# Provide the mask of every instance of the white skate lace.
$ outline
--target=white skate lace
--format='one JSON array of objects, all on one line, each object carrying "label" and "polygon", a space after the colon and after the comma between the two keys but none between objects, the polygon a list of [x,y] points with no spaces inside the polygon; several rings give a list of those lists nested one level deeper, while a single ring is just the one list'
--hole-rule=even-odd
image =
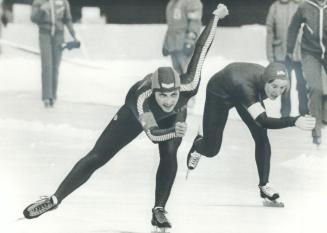
[{"label": "white skate lace", "polygon": [[201,157],[201,154],[195,151],[191,153],[190,158],[188,165],[189,167],[194,169],[197,165]]},{"label": "white skate lace", "polygon": [[273,187],[272,188],[270,184],[266,184],[265,186],[260,186],[260,188],[266,195],[271,197],[275,194],[277,194],[277,192]]},{"label": "white skate lace", "polygon": [[57,204],[53,203],[57,201],[55,200],[53,201],[51,197],[45,196],[41,196],[42,199],[38,201],[33,204],[28,208],[28,213],[29,211],[30,216],[36,216],[42,214],[51,209]]}]

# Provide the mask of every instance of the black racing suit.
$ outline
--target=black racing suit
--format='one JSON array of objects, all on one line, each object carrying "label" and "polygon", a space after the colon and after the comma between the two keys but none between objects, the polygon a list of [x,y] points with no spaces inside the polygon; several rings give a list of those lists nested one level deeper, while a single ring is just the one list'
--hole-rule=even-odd
[{"label": "black racing suit", "polygon": [[217,155],[220,149],[222,141],[223,133],[228,116],[229,110],[233,107],[235,107],[241,118],[247,125],[255,142],[255,155],[260,181],[259,185],[264,185],[268,182],[269,177],[271,150],[269,140],[267,134],[267,128],[272,129],[276,129],[294,126],[297,117],[271,118],[266,116],[263,100],[267,98],[264,89],[265,83],[262,77],[265,68],[259,65],[250,63],[232,63],[216,74],[210,79],[207,85],[205,105],[203,119],[203,138],[196,140],[194,146],[196,151],[203,155],[210,157]]},{"label": "black racing suit", "polygon": [[186,117],[186,105],[189,99],[197,93],[200,81],[200,77],[201,71],[206,54],[214,38],[217,25],[218,17],[214,15],[211,20],[202,33],[196,44],[196,48],[187,71],[181,79],[180,96],[177,104],[173,112],[167,113],[161,110],[156,101],[151,86],[151,74],[147,75],[144,79],[132,86],[127,95],[125,103],[120,109],[103,132],[92,150],[74,166],[72,170],[60,185],[55,194],[59,202],[89,179],[93,172],[108,162],[117,152],[134,139],[144,130],[147,135],[152,142],[158,143],[160,155],[160,163],[157,172],[156,181],[155,206],[165,207],[167,201],[174,181],[177,170],[177,150],[183,138],[175,136],[175,123],[178,121],[184,122]]}]

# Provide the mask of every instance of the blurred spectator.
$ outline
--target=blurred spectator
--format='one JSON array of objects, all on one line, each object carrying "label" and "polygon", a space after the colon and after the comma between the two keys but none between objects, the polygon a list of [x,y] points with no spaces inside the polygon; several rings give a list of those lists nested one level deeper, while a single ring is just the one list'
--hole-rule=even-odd
[{"label": "blurred spectator", "polygon": [[64,42],[64,26],[66,25],[71,36],[77,41],[74,28],[73,27],[70,6],[68,0],[34,0],[32,6],[31,20],[39,26],[39,44],[41,53],[42,75],[42,98],[45,107],[52,107],[56,100],[57,96],[58,76],[60,63],[62,55],[62,49],[61,47]]},{"label": "blurred spectator", "polygon": [[[3,4],[2,0],[0,0],[0,18],[2,19],[3,12],[2,7],[2,2]],[[1,19],[0,26],[0,40],[2,36],[2,21]],[[0,45],[0,55],[2,53],[1,44]]]},{"label": "blurred spectator", "polygon": [[186,72],[186,69],[194,50],[196,40],[197,40],[202,25],[201,21],[202,15],[202,4],[200,0],[170,0],[167,5],[166,10],[166,19],[168,27],[165,37],[162,51],[164,56],[171,56],[173,68],[179,73],[181,74]]},{"label": "blurred spectator", "polygon": [[[0,20],[1,18],[0,23],[0,40],[2,36],[2,27],[3,25],[6,26],[8,22],[7,19],[6,15],[5,14],[4,8],[4,4],[3,0],[0,0]],[[0,45],[0,54],[2,53],[1,44]]]},{"label": "blurred spectator", "polygon": [[[266,41],[266,51],[269,62],[284,62],[291,80],[292,69],[294,70],[297,81],[297,86],[299,105],[299,112],[302,116],[308,113],[306,83],[302,72],[300,46],[301,32],[299,33],[292,59],[286,55],[287,45],[287,36],[288,28],[293,16],[302,0],[277,0],[270,6],[266,21],[267,32]],[[290,115],[291,109],[290,88],[281,96],[281,107],[280,112],[282,117],[287,117]]]},{"label": "blurred spectator", "polygon": [[323,122],[327,123],[327,110],[326,93],[327,87],[326,83],[321,80],[326,77],[322,74],[322,67],[326,72],[327,68],[327,55],[326,51],[327,43],[327,21],[325,20],[327,17],[327,0],[308,0],[301,3],[293,17],[288,30],[287,54],[292,60],[293,56],[293,53],[297,38],[297,36],[302,24],[304,24],[301,46],[302,62],[304,77],[306,79],[309,97],[308,105],[310,114],[315,117],[317,121],[316,126],[312,131],[313,143],[319,145],[321,144],[321,129],[323,125]]}]

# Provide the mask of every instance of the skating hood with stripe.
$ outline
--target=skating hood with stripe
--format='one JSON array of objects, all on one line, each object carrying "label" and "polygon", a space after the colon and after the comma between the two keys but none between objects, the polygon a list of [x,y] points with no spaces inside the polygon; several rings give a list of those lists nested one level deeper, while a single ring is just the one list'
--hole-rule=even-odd
[{"label": "skating hood with stripe", "polygon": [[287,72],[285,66],[279,63],[272,63],[266,68],[260,65],[252,63],[245,63],[240,62],[236,63],[232,63],[228,65],[222,70],[215,74],[209,81],[207,87],[207,91],[221,99],[230,107],[236,106],[240,107],[241,106],[246,109],[258,126],[271,129],[277,129],[294,126],[297,117],[272,118],[267,116],[263,100],[267,98],[265,91],[265,85],[271,81],[269,80],[280,79],[284,80],[287,79]]},{"label": "skating hood with stripe", "polygon": [[149,74],[142,80],[133,85],[129,91],[126,98],[125,102],[127,105],[133,112],[136,117],[138,117],[146,112],[151,112],[154,116],[157,121],[160,121],[177,114],[187,103],[190,98],[196,94],[197,90],[197,85],[193,88],[186,91],[182,83],[181,87],[180,96],[178,101],[173,111],[168,113],[163,111],[159,106],[155,99],[153,91],[151,87],[152,83],[152,74]]},{"label": "skating hood with stripe", "polygon": [[175,132],[175,128],[163,129],[159,128],[158,123],[163,120],[175,115],[179,118],[179,114],[184,114],[188,100],[197,93],[199,87],[201,76],[201,72],[206,55],[215,35],[218,20],[218,16],[213,16],[212,18],[201,34],[196,44],[195,50],[186,73],[180,76],[181,83],[180,88],[180,94],[179,99],[173,111],[168,113],[161,110],[155,99],[152,87],[152,78],[153,74],[149,74],[142,80],[133,85],[126,96],[125,104],[139,121],[148,137],[154,142],[164,141],[176,137]]}]

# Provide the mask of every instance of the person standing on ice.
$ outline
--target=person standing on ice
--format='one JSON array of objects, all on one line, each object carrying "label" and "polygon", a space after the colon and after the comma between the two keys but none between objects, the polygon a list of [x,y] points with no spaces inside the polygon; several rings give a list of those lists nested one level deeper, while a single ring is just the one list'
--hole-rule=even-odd
[{"label": "person standing on ice", "polygon": [[[307,104],[308,104],[306,82],[303,76],[301,61],[301,50],[300,52],[302,29],[298,34],[294,51],[292,57],[286,56],[288,26],[289,26],[293,16],[302,0],[276,0],[270,7],[266,19],[266,53],[269,62],[280,62],[284,63],[288,71],[290,78],[291,86],[292,84],[291,74],[293,69],[296,77],[296,86],[298,97],[299,106],[298,109],[301,115],[307,114],[309,112]],[[281,96],[281,105],[280,112],[282,117],[288,117],[291,112],[291,90],[284,92]]]},{"label": "person standing on ice", "polygon": [[173,67],[177,72],[181,74],[185,72],[192,55],[194,51],[194,46],[197,39],[201,30],[202,24],[201,20],[202,16],[202,10],[203,6],[200,0],[170,0],[167,5],[166,10],[167,31],[165,35],[162,51],[163,55],[166,56],[170,55],[172,62]]},{"label": "person standing on ice", "polygon": [[41,57],[42,79],[42,100],[45,107],[53,107],[54,104],[57,98],[57,94],[59,70],[62,54],[62,45],[64,42],[64,26],[67,27],[70,34],[77,43],[78,41],[76,38],[75,31],[72,23],[72,19],[69,2],[66,0],[34,0],[32,4],[31,20],[39,26],[39,41]]},{"label": "person standing on ice", "polygon": [[[4,4],[3,0],[0,0],[0,40],[2,36],[2,26],[6,27],[8,23],[9,19],[8,15],[6,14],[8,14],[5,9],[5,2]],[[0,54],[1,56],[2,50],[1,45],[0,47]]]},{"label": "person standing on ice", "polygon": [[114,157],[116,153],[140,134],[143,130],[153,143],[158,143],[160,157],[160,161],[156,177],[155,203],[152,212],[152,225],[161,228],[170,228],[171,225],[166,216],[165,207],[171,192],[177,170],[177,151],[187,127],[185,122],[186,116],[186,105],[188,100],[197,93],[199,87],[201,76],[201,72],[206,55],[211,45],[215,35],[218,20],[224,18],[229,12],[224,4],[219,4],[210,21],[201,34],[197,42],[194,54],[188,67],[187,72],[180,76],[172,67],[160,67],[153,73],[148,75],[142,80],[133,85],[126,96],[125,104],[120,108],[100,137],[91,151],[77,163],[52,196],[38,201],[28,206],[23,212],[24,216],[29,219],[35,218],[50,210],[55,208],[71,193],[87,181],[94,172]]},{"label": "person standing on ice", "polygon": [[306,0],[301,3],[294,15],[288,29],[287,46],[287,56],[292,60],[298,33],[301,29],[303,24],[303,32],[301,40],[301,60],[304,77],[307,83],[308,101],[308,105],[309,113],[317,119],[317,123],[315,127],[312,131],[312,142],[318,146],[322,143],[322,129],[327,123],[327,79],[323,72],[327,73],[327,0]]},{"label": "person standing on ice", "polygon": [[278,201],[279,195],[272,187],[269,183],[271,149],[267,133],[267,129],[278,129],[295,126],[303,130],[312,130],[315,125],[315,118],[308,116],[303,116],[274,118],[267,116],[263,100],[267,98],[275,100],[289,88],[290,83],[286,67],[281,63],[272,62],[266,68],[260,65],[251,63],[233,63],[228,65],[212,77],[207,84],[205,104],[203,118],[203,135],[198,134],[195,138],[193,144],[187,157],[187,165],[190,170],[195,169],[201,156],[212,157],[216,156],[220,149],[222,142],[224,130],[230,109],[235,107],[243,122],[247,125],[255,142],[255,156],[259,178],[259,184],[260,194],[262,198],[267,199],[264,204],[282,206],[284,204]]}]

